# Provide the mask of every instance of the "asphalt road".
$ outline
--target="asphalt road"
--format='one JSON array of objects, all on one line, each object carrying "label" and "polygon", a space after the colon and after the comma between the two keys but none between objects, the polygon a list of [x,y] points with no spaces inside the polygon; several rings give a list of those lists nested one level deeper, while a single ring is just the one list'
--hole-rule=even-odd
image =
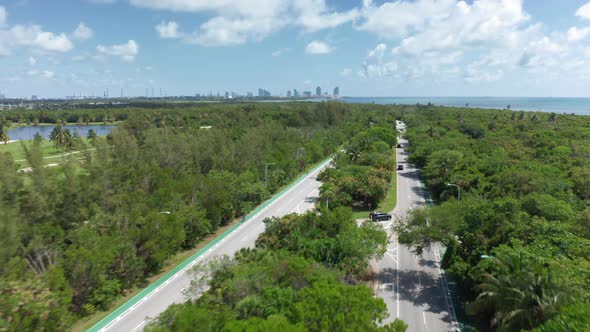
[{"label": "asphalt road", "polygon": [[[383,222],[383,226],[391,235],[387,251],[383,258],[377,262],[379,270],[379,286],[376,294],[384,299],[390,314],[387,323],[399,318],[408,324],[408,332],[437,331],[458,331],[453,308],[449,297],[445,278],[440,267],[440,254],[436,248],[425,250],[421,257],[414,254],[407,246],[399,244],[396,233],[392,233],[391,226],[399,218],[404,218],[409,210],[426,204],[424,194],[417,169],[406,161],[407,154],[401,149],[397,149],[397,161],[404,166],[404,170],[397,171],[397,207],[391,212],[394,216],[392,221]],[[409,143],[404,139],[400,139],[399,143],[404,147]],[[398,123],[398,129],[405,129],[404,123]]]},{"label": "asphalt road", "polygon": [[[306,177],[269,205],[258,213],[250,218],[240,227],[198,258],[195,263],[202,264],[216,257],[224,255],[232,256],[236,251],[246,247],[253,247],[259,234],[263,232],[265,227],[262,221],[267,217],[282,216],[294,212],[298,213],[310,210],[314,207],[314,203],[319,195],[320,182],[316,181],[317,174],[330,163],[326,163],[314,172],[309,173]],[[146,297],[133,308],[125,312],[100,331],[121,332],[141,331],[150,318],[155,317],[173,303],[181,303],[186,301],[184,293],[185,289],[190,286],[190,282],[193,276],[190,268],[172,278],[160,288]]]}]

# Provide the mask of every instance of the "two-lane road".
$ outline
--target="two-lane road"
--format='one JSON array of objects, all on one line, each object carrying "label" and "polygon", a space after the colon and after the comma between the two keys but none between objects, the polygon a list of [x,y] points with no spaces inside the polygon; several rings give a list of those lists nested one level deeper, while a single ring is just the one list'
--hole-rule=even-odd
[{"label": "two-lane road", "polygon": [[313,209],[315,201],[319,195],[320,182],[315,180],[321,170],[329,165],[330,161],[325,162],[303,177],[285,192],[257,213],[251,216],[245,222],[178,273],[169,279],[129,308],[118,315],[112,315],[94,326],[90,331],[99,331],[126,332],[141,331],[148,321],[165,310],[169,305],[186,301],[184,290],[189,287],[193,275],[190,268],[195,264],[205,262],[213,258],[225,255],[232,256],[242,248],[253,247],[258,236],[264,231],[265,227],[263,220],[268,217],[281,216],[292,213],[301,213]]},{"label": "two-lane road", "polygon": [[[397,206],[392,212],[394,220],[384,223],[384,227],[391,236],[387,251],[383,258],[377,263],[379,268],[379,286],[377,295],[383,298],[387,305],[390,315],[387,323],[398,318],[404,321],[409,325],[408,332],[445,331],[457,331],[454,310],[448,294],[445,277],[440,267],[440,255],[437,250],[425,250],[421,257],[414,254],[409,247],[399,244],[397,234],[393,233],[391,227],[397,218],[404,218],[410,209],[425,205],[425,194],[419,176],[418,170],[412,165],[406,162],[407,154],[401,149],[397,149],[397,163],[403,165],[404,169],[397,172]],[[399,143],[404,147],[409,143],[404,139],[400,139]],[[398,129],[405,129],[404,123],[398,123]]]}]

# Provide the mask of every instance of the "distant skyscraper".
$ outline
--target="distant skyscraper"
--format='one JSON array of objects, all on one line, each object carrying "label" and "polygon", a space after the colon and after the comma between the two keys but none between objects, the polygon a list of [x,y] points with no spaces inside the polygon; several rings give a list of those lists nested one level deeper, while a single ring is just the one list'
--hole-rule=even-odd
[{"label": "distant skyscraper", "polygon": [[287,93],[287,97],[290,98],[291,98],[292,94],[291,96],[291,90],[288,90]]},{"label": "distant skyscraper", "polygon": [[310,97],[312,96],[312,92],[310,91],[304,91],[303,94],[305,97]]},{"label": "distant skyscraper", "polygon": [[38,96],[36,95],[32,95],[31,98],[31,100],[38,100]]},{"label": "distant skyscraper", "polygon": [[339,96],[340,94],[339,88],[340,87],[336,86],[333,91],[333,95],[335,96]]},{"label": "distant skyscraper", "polygon": [[317,87],[316,88],[316,96],[321,96],[321,87],[319,86]]},{"label": "distant skyscraper", "polygon": [[299,97],[299,91],[296,89],[292,90],[294,91],[293,94],[295,98]]},{"label": "distant skyscraper", "polygon": [[261,97],[270,97],[271,95],[271,93],[267,90],[259,88],[258,91],[258,96]]},{"label": "distant skyscraper", "polygon": [[228,91],[225,91],[224,96],[225,98],[229,98],[230,95]]}]

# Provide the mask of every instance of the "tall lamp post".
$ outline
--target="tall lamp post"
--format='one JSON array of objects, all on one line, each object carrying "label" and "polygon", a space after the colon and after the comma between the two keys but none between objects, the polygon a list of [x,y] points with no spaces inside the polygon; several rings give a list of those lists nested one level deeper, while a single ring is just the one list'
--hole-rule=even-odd
[{"label": "tall lamp post", "polygon": [[265,166],[265,187],[268,187],[268,166],[271,165],[275,165],[275,163],[266,163]]},{"label": "tall lamp post", "polygon": [[445,184],[448,186],[453,186],[457,188],[458,190],[458,201],[460,201],[461,197],[461,190],[460,186],[459,186],[456,184],[450,183]]}]

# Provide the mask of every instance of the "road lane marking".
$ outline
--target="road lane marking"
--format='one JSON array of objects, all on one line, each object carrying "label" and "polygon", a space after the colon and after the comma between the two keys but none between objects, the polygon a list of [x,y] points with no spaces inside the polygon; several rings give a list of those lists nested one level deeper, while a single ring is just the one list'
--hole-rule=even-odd
[{"label": "road lane marking", "polygon": [[397,258],[393,256],[393,255],[388,252],[386,252],[387,255],[397,263]]},{"label": "road lane marking", "polygon": [[297,206],[290,212],[295,212],[299,214],[300,212],[299,208],[301,204],[305,202],[314,192],[318,191],[318,197],[319,195],[319,190],[315,188],[305,196],[304,200],[303,200],[297,204]]},{"label": "road lane marking", "polygon": [[147,322],[146,321],[145,318],[143,321],[134,328],[133,327],[132,332],[137,330],[143,325]]},{"label": "road lane marking", "polygon": [[422,313],[423,321],[425,328],[427,324],[426,325],[426,320],[425,313],[423,310]]}]

